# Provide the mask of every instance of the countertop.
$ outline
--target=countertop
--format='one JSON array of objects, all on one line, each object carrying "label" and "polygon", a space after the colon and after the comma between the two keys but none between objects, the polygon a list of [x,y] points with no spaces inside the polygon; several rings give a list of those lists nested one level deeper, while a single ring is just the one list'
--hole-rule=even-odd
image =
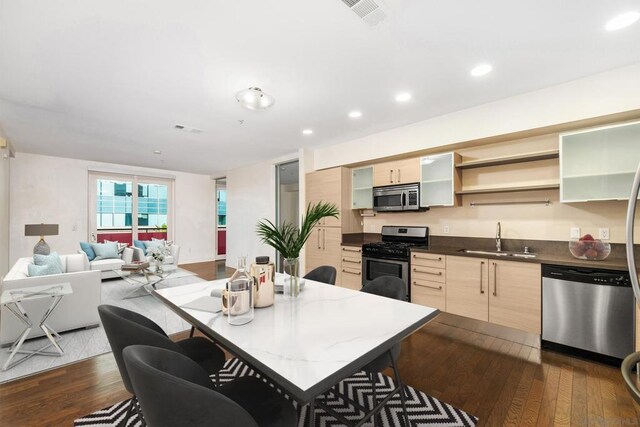
[{"label": "countertop", "polygon": [[[611,244],[612,250],[610,255],[607,259],[598,261],[594,260],[582,260],[573,257],[569,252],[567,241],[522,240],[516,239],[502,239],[502,248],[506,251],[522,252],[525,246],[529,247],[530,252],[535,253],[537,258],[524,258],[508,256],[496,256],[481,254],[471,254],[460,252],[464,249],[481,250],[495,250],[495,238],[481,238],[430,236],[430,246],[413,248],[415,252],[431,253],[445,255],[505,260],[512,261],[580,267],[628,271],[624,244]],[[342,246],[359,247],[364,243],[381,241],[381,234],[369,233],[357,233],[353,234],[343,234]],[[640,246],[636,250],[636,263],[640,266]]]}]

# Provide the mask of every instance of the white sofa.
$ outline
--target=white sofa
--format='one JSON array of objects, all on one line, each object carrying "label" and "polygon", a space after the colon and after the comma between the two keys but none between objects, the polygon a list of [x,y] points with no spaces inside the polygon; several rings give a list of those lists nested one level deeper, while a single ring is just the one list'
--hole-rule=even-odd
[{"label": "white sofa", "polygon": [[83,255],[89,265],[89,269],[93,271],[99,271],[101,279],[118,278],[120,276],[112,270],[119,270],[122,265],[131,263],[134,259],[134,255],[135,253],[132,247],[127,247],[123,252],[121,258],[95,260],[89,261],[85,252],[79,249],[78,253]]},{"label": "white sofa", "polygon": [[[81,328],[92,327],[99,325],[99,317],[97,309],[101,302],[101,280],[99,271],[91,271],[86,257],[80,254],[60,255],[64,273],[60,274],[34,277],[28,277],[28,264],[32,262],[32,258],[20,258],[3,279],[0,285],[0,293],[5,290],[60,283],[70,283],[74,293],[63,298],[47,322],[56,332],[61,332]],[[0,312],[0,344],[4,345],[12,342],[17,338],[24,328],[23,324],[3,306]],[[22,302],[34,325],[29,337],[35,337],[45,335],[37,325],[43,314],[50,305],[50,299],[41,299]]]},{"label": "white sofa", "polygon": [[[170,255],[165,258],[163,264],[171,264],[177,266],[179,261],[180,247],[181,246],[173,244],[169,246],[170,250]],[[134,251],[133,260],[140,261],[146,260],[147,261],[152,262],[152,257],[146,255],[144,251],[140,248],[133,246],[126,249],[131,249]]]}]

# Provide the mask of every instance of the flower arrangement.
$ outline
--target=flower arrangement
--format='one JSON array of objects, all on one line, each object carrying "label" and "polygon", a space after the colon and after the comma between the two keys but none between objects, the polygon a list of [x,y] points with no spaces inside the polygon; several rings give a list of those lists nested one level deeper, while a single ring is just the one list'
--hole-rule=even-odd
[{"label": "flower arrangement", "polygon": [[166,244],[162,244],[150,250],[148,254],[152,257],[158,266],[161,266],[165,258],[170,255],[170,247]]}]

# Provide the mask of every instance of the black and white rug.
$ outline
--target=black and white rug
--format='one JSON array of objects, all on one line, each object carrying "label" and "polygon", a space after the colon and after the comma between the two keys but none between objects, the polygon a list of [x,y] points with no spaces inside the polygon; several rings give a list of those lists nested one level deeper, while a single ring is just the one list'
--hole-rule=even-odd
[{"label": "black and white rug", "polygon": [[[422,392],[406,385],[406,390],[408,394],[407,407],[411,427],[426,426],[445,426],[449,427],[460,426],[475,426],[479,419],[463,411],[429,396]],[[138,427],[142,425],[137,416],[132,417],[126,426],[121,426],[129,405],[129,401],[124,401],[76,420],[74,427]],[[339,393],[346,393],[348,397],[368,407],[372,407],[372,386],[367,375],[363,373],[359,373],[339,383]],[[398,394],[387,403],[381,414],[382,423],[377,424],[384,427],[402,426],[402,409],[399,395]],[[260,377],[253,370],[236,358],[227,361],[225,367],[220,373],[221,382],[228,382],[238,377],[249,375]],[[343,414],[347,419],[357,421],[361,419],[363,414],[357,411],[334,394],[330,394],[326,403],[337,412]],[[338,426],[342,424],[321,409],[316,408],[316,427]],[[378,396],[384,396],[395,387],[393,380],[384,374],[378,374],[377,386]],[[308,406],[297,407],[300,427],[308,425]],[[374,426],[371,420],[362,427],[369,427]]]}]

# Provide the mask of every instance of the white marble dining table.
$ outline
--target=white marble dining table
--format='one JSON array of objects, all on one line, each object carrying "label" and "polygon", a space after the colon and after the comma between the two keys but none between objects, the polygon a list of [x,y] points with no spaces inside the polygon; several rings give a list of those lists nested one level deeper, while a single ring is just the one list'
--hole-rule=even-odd
[{"label": "white marble dining table", "polygon": [[204,296],[209,296],[212,290],[225,288],[226,279],[155,290],[152,294],[214,341],[270,379],[290,396],[301,404],[313,403],[314,398],[351,375],[428,322],[439,313],[437,309],[307,280],[298,298],[289,299],[277,294],[274,306],[255,309],[255,320],[241,326],[229,325],[226,315],[182,307]]}]

